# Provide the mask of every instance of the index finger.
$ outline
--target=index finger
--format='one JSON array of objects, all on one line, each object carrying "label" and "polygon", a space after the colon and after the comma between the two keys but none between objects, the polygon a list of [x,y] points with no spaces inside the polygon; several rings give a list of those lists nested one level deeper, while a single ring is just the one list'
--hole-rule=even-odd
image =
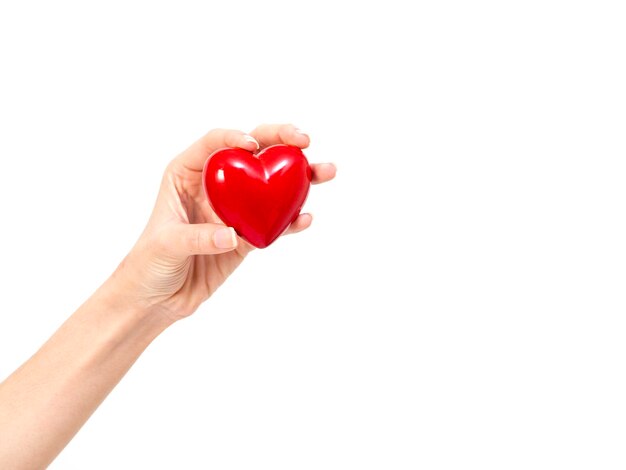
[{"label": "index finger", "polygon": [[210,131],[194,143],[186,150],[175,159],[188,169],[201,172],[207,159],[215,150],[227,147],[238,147],[250,151],[254,151],[258,149],[259,145],[255,138],[239,130],[223,129],[215,129]]},{"label": "index finger", "polygon": [[249,133],[259,142],[261,149],[276,144],[282,144],[295,146],[301,148],[305,148],[309,146],[310,142],[309,136],[296,127],[292,124],[262,124]]}]

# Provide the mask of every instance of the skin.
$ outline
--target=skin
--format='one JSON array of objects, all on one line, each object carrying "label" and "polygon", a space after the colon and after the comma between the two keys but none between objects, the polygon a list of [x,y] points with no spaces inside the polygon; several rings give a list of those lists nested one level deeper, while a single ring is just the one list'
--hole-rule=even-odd
[{"label": "skin", "polygon": [[[0,385],[0,469],[39,469],[47,467],[73,437],[146,348],[156,337],[175,322],[192,314],[227,278],[254,248],[235,235],[233,230],[222,225],[206,200],[201,183],[202,168],[209,155],[220,147],[239,147],[251,151],[281,143],[306,148],[310,138],[289,124],[259,126],[249,134],[234,130],[217,129],[209,132],[172,161],[165,171],[155,206],[146,227],[133,248],[110,277],[59,329],[35,354]],[[333,164],[312,164],[313,184],[329,181],[336,175]],[[285,233],[296,233],[310,226],[312,219],[309,214],[301,214]]]}]

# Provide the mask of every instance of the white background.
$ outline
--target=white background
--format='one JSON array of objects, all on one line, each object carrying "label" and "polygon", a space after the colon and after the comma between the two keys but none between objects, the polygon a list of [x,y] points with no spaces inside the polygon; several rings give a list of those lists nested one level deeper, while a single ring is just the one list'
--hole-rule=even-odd
[{"label": "white background", "polygon": [[316,216],[311,230],[256,252],[197,313],[160,336],[53,465],[52,469],[365,469],[434,469],[623,468],[626,464],[626,221],[626,32],[621,2],[587,1],[285,2],[18,2],[0,2],[0,194],[1,234],[0,376],[6,376],[33,353],[68,315],[108,276],[137,238],[150,212],[166,162],[214,126],[249,130],[261,122],[293,122],[311,135],[310,161],[336,161],[340,171],[335,182],[313,188],[306,207]]}]

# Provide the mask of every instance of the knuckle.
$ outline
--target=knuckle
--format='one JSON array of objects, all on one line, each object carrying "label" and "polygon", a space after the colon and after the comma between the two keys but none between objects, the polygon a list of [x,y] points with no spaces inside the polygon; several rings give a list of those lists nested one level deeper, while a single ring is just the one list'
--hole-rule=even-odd
[{"label": "knuckle", "polygon": [[292,124],[281,124],[278,129],[278,133],[277,133],[280,139],[284,141],[284,140],[288,139],[291,134],[295,131],[296,127]]},{"label": "knuckle", "polygon": [[224,137],[224,141],[227,146],[234,146],[239,142],[241,138],[244,133],[242,131],[234,130],[230,130],[225,133]]},{"label": "knuckle", "polygon": [[200,253],[205,253],[210,251],[212,243],[211,242],[211,235],[209,231],[200,229],[192,231],[196,233],[192,237],[191,243],[193,251]]},{"label": "knuckle", "polygon": [[255,127],[251,132],[251,134],[255,134],[264,133],[270,126],[270,124],[264,122]]},{"label": "knuckle", "polygon": [[215,128],[210,130],[209,130],[206,135],[206,137],[212,137],[216,135],[218,135],[224,132],[226,130],[222,128]]}]

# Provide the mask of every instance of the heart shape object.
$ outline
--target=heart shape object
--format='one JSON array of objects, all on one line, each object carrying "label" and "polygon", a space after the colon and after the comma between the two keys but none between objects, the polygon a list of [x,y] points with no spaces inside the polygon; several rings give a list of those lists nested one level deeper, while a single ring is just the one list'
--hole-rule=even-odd
[{"label": "heart shape object", "polygon": [[298,216],[307,196],[311,180],[311,169],[305,156],[299,148],[285,145],[273,145],[256,154],[239,148],[227,148],[218,150],[211,154],[204,167],[203,176],[204,189],[211,206],[220,219],[227,225],[233,227],[239,235],[257,248],[265,248],[278,238]]}]

